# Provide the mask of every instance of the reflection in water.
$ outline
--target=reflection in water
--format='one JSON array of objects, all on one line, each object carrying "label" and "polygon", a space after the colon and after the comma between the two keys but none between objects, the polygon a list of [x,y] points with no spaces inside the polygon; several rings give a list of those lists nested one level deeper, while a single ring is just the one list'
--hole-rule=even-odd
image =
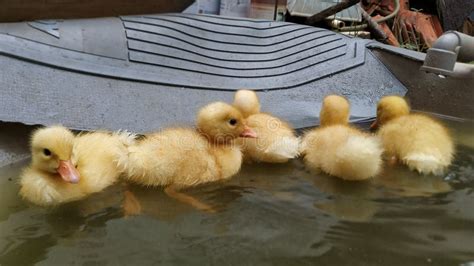
[{"label": "reflection in water", "polygon": [[380,177],[374,180],[374,184],[387,188],[386,192],[394,196],[407,197],[429,197],[435,194],[448,192],[452,190],[451,185],[445,181],[443,176],[422,176],[413,171],[411,171],[405,167],[400,165],[393,166],[387,165],[385,170]]},{"label": "reflection in water", "polygon": [[474,135],[470,126],[452,124],[456,136],[460,136],[456,160],[444,177],[421,176],[400,166],[386,166],[380,177],[363,182],[348,182],[327,175],[308,172],[300,161],[296,160],[283,165],[255,164],[244,165],[241,173],[230,181],[186,190],[188,194],[211,206],[216,213],[201,212],[168,196],[159,188],[151,189],[133,185],[118,184],[83,201],[71,203],[54,209],[43,209],[30,205],[19,199],[17,182],[19,171],[27,162],[0,168],[0,265],[58,264],[183,264],[187,265],[220,264],[297,265],[301,264],[362,265],[424,265],[458,265],[474,259],[473,241],[474,235],[474,149],[465,140]]},{"label": "reflection in water", "polygon": [[332,201],[320,202],[315,203],[315,207],[323,211],[324,212],[329,213],[337,217],[338,219],[343,220],[357,222],[366,222],[371,220],[377,210],[377,206],[374,202],[367,200],[362,199],[344,198],[339,198]]}]

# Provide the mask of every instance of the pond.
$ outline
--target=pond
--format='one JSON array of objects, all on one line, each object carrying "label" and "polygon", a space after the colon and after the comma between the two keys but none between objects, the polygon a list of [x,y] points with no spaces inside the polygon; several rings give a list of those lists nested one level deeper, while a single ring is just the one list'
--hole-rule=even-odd
[{"label": "pond", "polygon": [[202,212],[168,197],[161,189],[153,189],[123,184],[118,184],[85,200],[68,204],[54,209],[43,209],[24,202],[18,195],[18,176],[28,160],[0,168],[0,265],[143,265],[158,264],[191,265],[327,265],[474,265],[474,123],[445,120],[453,132],[457,143],[456,160],[443,177],[421,176],[401,166],[386,166],[381,176],[366,182],[347,182],[322,174],[314,174],[307,171],[299,159],[283,165],[257,164],[245,164],[238,176],[225,183],[209,185],[186,191],[191,195],[212,206],[215,213]]}]

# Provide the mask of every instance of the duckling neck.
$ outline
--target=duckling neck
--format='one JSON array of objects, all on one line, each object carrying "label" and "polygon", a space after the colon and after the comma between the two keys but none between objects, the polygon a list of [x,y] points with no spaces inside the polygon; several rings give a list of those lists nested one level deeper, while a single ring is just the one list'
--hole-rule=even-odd
[{"label": "duckling neck", "polygon": [[217,136],[217,137],[204,133],[198,128],[197,131],[201,136],[207,140],[210,145],[214,145],[218,146],[225,145],[232,145],[233,142],[235,138],[231,136],[221,136],[223,137]]}]

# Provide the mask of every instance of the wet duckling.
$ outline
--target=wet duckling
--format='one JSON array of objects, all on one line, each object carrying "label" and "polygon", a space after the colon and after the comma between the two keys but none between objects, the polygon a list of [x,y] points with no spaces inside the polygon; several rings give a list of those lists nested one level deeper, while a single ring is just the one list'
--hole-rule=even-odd
[{"label": "wet duckling", "polygon": [[448,130],[439,122],[423,114],[410,114],[410,108],[406,100],[398,96],[387,96],[380,100],[377,107],[377,118],[372,127],[373,130],[379,128],[377,134],[382,140],[386,155],[391,159],[396,159],[407,165],[411,170],[415,170],[422,174],[431,174],[440,175],[450,165],[454,155],[454,145]]},{"label": "wet duckling", "polygon": [[349,103],[345,98],[335,95],[325,96],[320,114],[320,118],[321,126],[306,133],[303,138],[302,143],[302,152],[304,156],[304,161],[307,167],[313,170],[321,170],[331,175],[347,180],[364,180],[375,176],[380,172],[382,163],[382,150],[380,140],[376,137],[361,131],[348,125],[350,107]]},{"label": "wet duckling", "polygon": [[127,133],[110,134],[103,132],[86,133],[76,136],[69,130],[61,126],[53,126],[36,130],[32,135],[31,144],[32,164],[23,171],[20,180],[20,195],[35,204],[42,206],[53,206],[81,199],[93,193],[101,191],[115,182],[123,171],[127,161],[127,146],[133,142],[133,136]]},{"label": "wet duckling", "polygon": [[258,139],[238,139],[242,146],[245,160],[261,162],[278,163],[284,163],[298,155],[299,147],[299,138],[296,137],[294,131],[290,125],[280,119],[269,114],[260,112],[260,105],[258,97],[254,91],[248,90],[240,90],[236,92],[234,99],[234,106],[240,110],[246,119],[248,126],[255,130],[258,136]]},{"label": "wet duckling", "polygon": [[127,170],[126,179],[134,183],[149,186],[164,186],[168,195],[179,200],[192,205],[201,210],[209,210],[207,206],[189,196],[177,191],[183,188],[196,186],[202,184],[229,179],[239,171],[242,163],[242,156],[241,147],[233,142],[239,137],[250,138],[256,138],[256,133],[246,125],[241,112],[232,106],[222,102],[216,102],[202,108],[197,117],[197,129],[185,128],[173,128],[154,133],[148,135],[134,146],[130,148],[129,163]]}]

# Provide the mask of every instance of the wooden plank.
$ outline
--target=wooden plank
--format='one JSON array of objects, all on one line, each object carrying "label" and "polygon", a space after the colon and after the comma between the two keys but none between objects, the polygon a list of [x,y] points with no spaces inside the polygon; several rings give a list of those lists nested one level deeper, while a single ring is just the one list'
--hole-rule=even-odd
[{"label": "wooden plank", "polygon": [[28,21],[42,19],[59,19],[82,18],[102,17],[123,15],[140,14],[146,14],[172,12],[180,12],[192,3],[192,0],[171,1],[163,0],[135,0],[133,1],[127,0],[37,0],[0,0],[0,22],[7,22]]}]

